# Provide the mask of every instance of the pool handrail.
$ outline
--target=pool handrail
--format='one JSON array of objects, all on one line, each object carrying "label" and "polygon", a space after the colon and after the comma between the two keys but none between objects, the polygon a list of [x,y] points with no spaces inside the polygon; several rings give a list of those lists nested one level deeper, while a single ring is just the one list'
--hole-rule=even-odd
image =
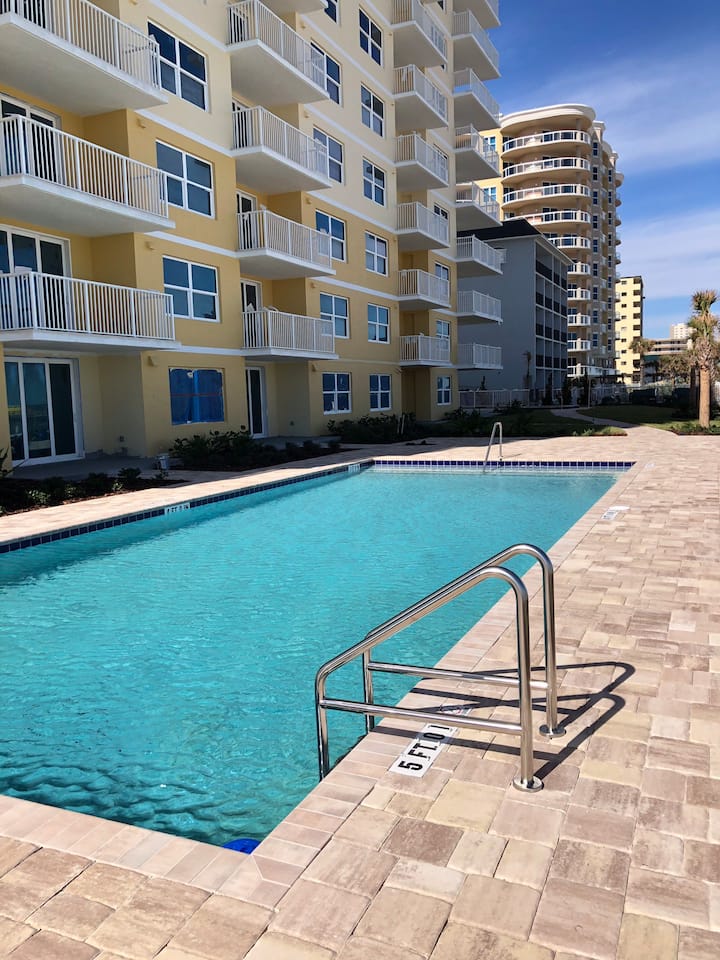
[{"label": "pool handrail", "polygon": [[[451,722],[458,726],[520,735],[520,775],[512,782],[517,789],[540,790],[543,784],[533,773],[532,716],[531,688],[544,690],[546,695],[546,723],[539,729],[546,737],[560,737],[566,732],[557,720],[557,696],[553,566],[547,554],[535,545],[522,543],[511,546],[476,566],[370,631],[365,638],[322,665],[315,676],[316,716],[320,780],[326,776],[330,769],[326,710],[333,709],[365,714],[367,732],[372,729],[374,716],[399,717],[437,722],[441,713],[373,703],[372,671],[500,684],[504,686],[518,685],[520,724],[454,715]],[[518,669],[516,677],[495,672],[490,674],[371,661],[371,651],[377,645],[481,582],[492,578],[504,580],[512,588],[515,595]],[[533,557],[541,564],[543,584],[545,681],[531,680],[529,644],[529,605],[527,589],[519,577],[501,565],[512,558],[524,554]],[[363,702],[326,698],[326,683],[329,675],[359,656],[363,658]]]},{"label": "pool handrail", "polygon": [[483,472],[486,472],[489,457],[496,433],[497,431],[499,434],[499,438],[498,442],[499,446],[499,462],[503,462],[503,425],[501,421],[496,421],[493,425],[483,465]]}]

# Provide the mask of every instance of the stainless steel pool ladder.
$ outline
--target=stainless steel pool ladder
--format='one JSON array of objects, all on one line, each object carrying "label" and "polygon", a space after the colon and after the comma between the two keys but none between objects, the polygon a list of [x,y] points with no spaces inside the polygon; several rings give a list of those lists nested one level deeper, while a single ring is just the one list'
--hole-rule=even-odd
[{"label": "stainless steel pool ladder", "polygon": [[[511,546],[480,564],[372,630],[359,642],[325,663],[317,672],[315,684],[316,714],[320,780],[330,771],[327,717],[328,709],[365,714],[366,731],[372,731],[375,716],[402,718],[435,722],[444,715],[440,712],[374,703],[372,675],[374,671],[430,678],[441,678],[518,687],[519,722],[478,718],[452,714],[452,726],[520,735],[520,773],[512,782],[518,790],[540,790],[543,782],[534,775],[531,690],[544,691],[546,700],[546,722],[539,731],[548,738],[564,736],[565,730],[558,722],[555,636],[554,571],[548,555],[538,547],[524,543]],[[377,645],[488,578],[504,580],[515,594],[518,673],[508,667],[508,674],[472,672],[375,661],[371,659],[372,649]],[[529,555],[541,565],[543,586],[545,681],[531,679],[529,633],[529,609],[527,589],[518,575],[501,565],[518,555]],[[356,701],[326,697],[326,682],[329,675],[357,657],[362,657],[363,675],[363,701]]]},{"label": "stainless steel pool ladder", "polygon": [[483,465],[483,472],[486,471],[491,449],[497,432],[499,435],[498,445],[499,443],[499,461],[503,462],[503,426],[501,421],[496,421],[493,426]]}]

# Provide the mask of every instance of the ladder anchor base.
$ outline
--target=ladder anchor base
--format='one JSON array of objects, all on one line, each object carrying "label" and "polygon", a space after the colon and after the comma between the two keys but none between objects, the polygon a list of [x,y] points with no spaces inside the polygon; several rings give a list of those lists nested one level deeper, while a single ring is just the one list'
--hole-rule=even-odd
[{"label": "ladder anchor base", "polygon": [[528,780],[522,778],[518,776],[513,779],[513,787],[518,790],[532,792],[536,792],[542,790],[544,785],[542,780],[535,776],[533,776]]},{"label": "ladder anchor base", "polygon": [[546,724],[542,724],[539,728],[539,733],[548,739],[559,738],[565,736],[567,732],[565,727],[559,725],[553,728]]}]

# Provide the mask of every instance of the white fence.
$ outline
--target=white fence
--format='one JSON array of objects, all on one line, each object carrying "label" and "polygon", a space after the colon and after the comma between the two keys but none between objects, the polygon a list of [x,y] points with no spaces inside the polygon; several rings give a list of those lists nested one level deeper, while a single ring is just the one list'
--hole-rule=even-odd
[{"label": "white fence", "polygon": [[491,410],[510,407],[514,402],[522,406],[527,406],[530,402],[530,390],[516,390],[504,389],[498,390],[460,389],[459,393],[461,409],[466,410],[487,409]]},{"label": "white fence", "polygon": [[459,316],[479,316],[486,317],[497,322],[502,322],[501,309],[501,300],[484,293],[472,290],[462,290],[458,292],[457,312]]},{"label": "white fence", "polygon": [[454,13],[452,33],[454,38],[470,34],[483,51],[492,65],[497,69],[499,68],[499,55],[497,50],[490,40],[487,33],[481,26],[473,14],[467,10]]},{"label": "white fence", "polygon": [[481,210],[495,219],[499,221],[500,213],[499,203],[493,199],[487,190],[474,183],[456,185],[456,201],[458,205],[471,205]]},{"label": "white fence", "polygon": [[233,150],[240,150],[261,147],[276,153],[291,162],[321,176],[328,177],[328,158],[327,149],[321,144],[262,107],[255,107],[233,111]]},{"label": "white fence", "polygon": [[270,309],[263,309],[256,311],[247,311],[243,316],[244,342],[245,350],[273,350],[286,351],[303,355],[323,353],[331,355],[334,351],[334,331],[332,321],[277,311]]},{"label": "white fence", "polygon": [[430,237],[440,245],[447,246],[449,242],[449,223],[445,218],[435,213],[419,202],[410,202],[397,204],[397,232],[418,231]]},{"label": "white fence", "polygon": [[394,69],[394,95],[400,95],[414,93],[427,103],[430,107],[446,121],[448,114],[447,99],[437,87],[417,68],[413,64]]},{"label": "white fence", "polygon": [[33,272],[0,275],[0,329],[4,331],[33,329],[94,335],[98,336],[174,340],[174,322],[171,296],[164,293]]},{"label": "white fence", "polygon": [[505,250],[495,248],[473,236],[457,237],[456,255],[458,260],[471,260],[496,270],[501,270],[506,258]]},{"label": "white fence", "polygon": [[239,246],[241,251],[269,250],[273,252],[331,269],[331,239],[329,235],[316,230],[268,211],[254,211],[238,215]]},{"label": "white fence", "polygon": [[486,137],[485,137],[471,125],[467,125],[456,128],[455,133],[455,146],[456,150],[472,150],[481,155],[485,161],[487,163],[499,172],[500,168],[500,158],[498,152],[490,146]]},{"label": "white fence", "polygon": [[502,369],[502,351],[500,347],[474,343],[459,343],[458,348],[458,367],[500,370]]},{"label": "white fence", "polygon": [[498,103],[489,92],[484,84],[477,76],[472,69],[467,68],[454,73],[454,95],[457,96],[464,93],[469,93],[475,97],[495,120],[499,122],[500,108]]},{"label": "white fence", "polygon": [[405,23],[415,23],[443,58],[443,60],[447,60],[447,48],[446,39],[442,28],[427,11],[419,0],[393,0],[392,22],[394,26]]},{"label": "white fence", "polygon": [[399,270],[398,279],[398,297],[417,297],[427,299],[433,302],[450,304],[450,285],[448,280],[433,275],[425,271],[417,269]]},{"label": "white fence", "polygon": [[400,338],[400,362],[418,362],[447,364],[450,360],[450,341],[446,338],[417,335],[413,336],[404,336]]},{"label": "white fence", "polygon": [[446,184],[449,182],[448,158],[436,147],[426,142],[423,138],[416,134],[401,135],[396,140],[395,163],[415,162],[423,166]]}]

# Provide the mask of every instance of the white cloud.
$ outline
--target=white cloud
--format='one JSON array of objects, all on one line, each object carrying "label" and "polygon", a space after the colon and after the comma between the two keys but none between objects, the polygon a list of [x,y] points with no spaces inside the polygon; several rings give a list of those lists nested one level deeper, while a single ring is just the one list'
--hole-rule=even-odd
[{"label": "white cloud", "polygon": [[716,46],[673,55],[653,51],[652,58],[643,59],[641,52],[635,59],[612,61],[610,56],[593,59],[601,61],[601,67],[592,65],[583,70],[574,65],[572,70],[558,74],[532,91],[532,103],[503,104],[506,111],[554,103],[583,103],[594,107],[598,118],[606,123],[608,140],[620,157],[620,169],[624,172],[659,170],[696,165],[720,157],[720,48]]}]

